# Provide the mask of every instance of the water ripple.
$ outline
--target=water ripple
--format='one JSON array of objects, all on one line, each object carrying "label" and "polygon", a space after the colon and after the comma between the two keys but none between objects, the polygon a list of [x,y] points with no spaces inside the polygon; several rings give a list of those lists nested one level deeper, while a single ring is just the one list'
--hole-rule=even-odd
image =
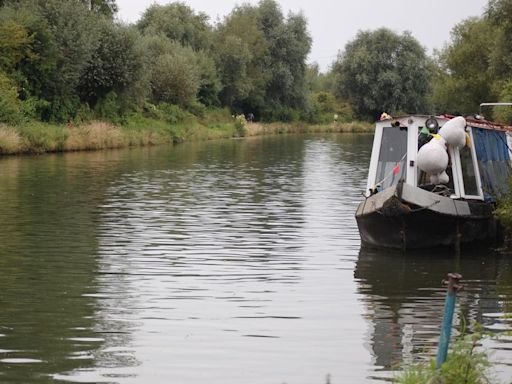
[{"label": "water ripple", "polygon": [[[436,345],[445,289],[439,281],[458,264],[468,290],[459,300],[460,312],[470,320],[480,320],[492,332],[500,333],[511,324],[506,318],[511,296],[510,261],[494,254],[465,256],[458,260],[446,255],[390,255],[361,249],[354,214],[364,189],[371,142],[369,137],[347,135],[318,137],[293,136],[185,144],[179,146],[9,159],[1,162],[0,187],[2,227],[0,241],[0,381],[12,383],[81,382],[110,383],[267,383],[271,382],[320,383],[330,377],[333,382],[370,382],[391,376],[396,363],[429,358]],[[510,350],[510,339],[488,341],[505,373]]]}]

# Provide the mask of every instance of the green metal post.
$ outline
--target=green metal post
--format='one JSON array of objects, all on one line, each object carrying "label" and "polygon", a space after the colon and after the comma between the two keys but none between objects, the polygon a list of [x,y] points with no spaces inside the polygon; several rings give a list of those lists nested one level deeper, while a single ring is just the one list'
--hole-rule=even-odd
[{"label": "green metal post", "polygon": [[445,303],[444,313],[440,338],[438,351],[436,361],[436,369],[440,368],[442,364],[446,361],[448,350],[451,334],[452,324],[456,300],[456,294],[462,287],[458,285],[459,281],[462,277],[459,273],[450,273],[448,276],[448,288]]}]

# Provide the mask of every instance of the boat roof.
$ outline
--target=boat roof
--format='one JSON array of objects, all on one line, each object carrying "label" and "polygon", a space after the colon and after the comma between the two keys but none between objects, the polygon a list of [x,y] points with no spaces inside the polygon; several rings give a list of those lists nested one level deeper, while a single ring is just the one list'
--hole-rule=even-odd
[{"label": "boat roof", "polygon": [[[483,118],[478,118],[474,116],[466,116],[465,118],[468,125],[478,128],[488,129],[495,130],[508,131],[512,132],[512,126],[499,123],[486,120],[482,117]],[[449,120],[457,116],[454,115],[446,115],[448,114],[439,116],[445,117]]]},{"label": "boat roof", "polygon": [[[468,125],[478,128],[486,129],[503,131],[512,132],[512,126],[491,121],[486,120],[482,117],[470,116],[464,116],[465,119]],[[428,119],[429,117],[433,117],[448,121],[458,116],[454,115],[447,114],[435,115],[425,115],[420,114],[416,115],[402,115],[389,118],[391,119],[377,121],[379,122],[388,121],[394,122],[402,120],[410,117],[423,118]]]}]

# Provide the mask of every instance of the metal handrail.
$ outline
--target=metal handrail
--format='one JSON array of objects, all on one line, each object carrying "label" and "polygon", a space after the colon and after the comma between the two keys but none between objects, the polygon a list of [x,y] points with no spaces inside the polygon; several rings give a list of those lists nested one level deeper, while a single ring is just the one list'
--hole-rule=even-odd
[{"label": "metal handrail", "polygon": [[485,103],[481,103],[480,106],[479,114],[482,115],[481,109],[482,111],[482,106],[512,106],[512,102],[487,102]]}]

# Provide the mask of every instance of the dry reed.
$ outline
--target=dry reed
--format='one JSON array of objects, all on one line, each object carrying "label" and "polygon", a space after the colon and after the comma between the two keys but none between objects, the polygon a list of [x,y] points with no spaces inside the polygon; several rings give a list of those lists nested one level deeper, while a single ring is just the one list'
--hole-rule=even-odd
[{"label": "dry reed", "polygon": [[70,125],[67,129],[68,133],[67,138],[64,144],[64,151],[91,150],[103,149],[120,148],[125,146],[128,144],[120,128],[104,122],[95,121],[85,125],[79,126]]},{"label": "dry reed", "polygon": [[26,145],[25,141],[15,129],[8,127],[4,125],[0,125],[0,154],[13,154],[23,152],[25,149]]}]

